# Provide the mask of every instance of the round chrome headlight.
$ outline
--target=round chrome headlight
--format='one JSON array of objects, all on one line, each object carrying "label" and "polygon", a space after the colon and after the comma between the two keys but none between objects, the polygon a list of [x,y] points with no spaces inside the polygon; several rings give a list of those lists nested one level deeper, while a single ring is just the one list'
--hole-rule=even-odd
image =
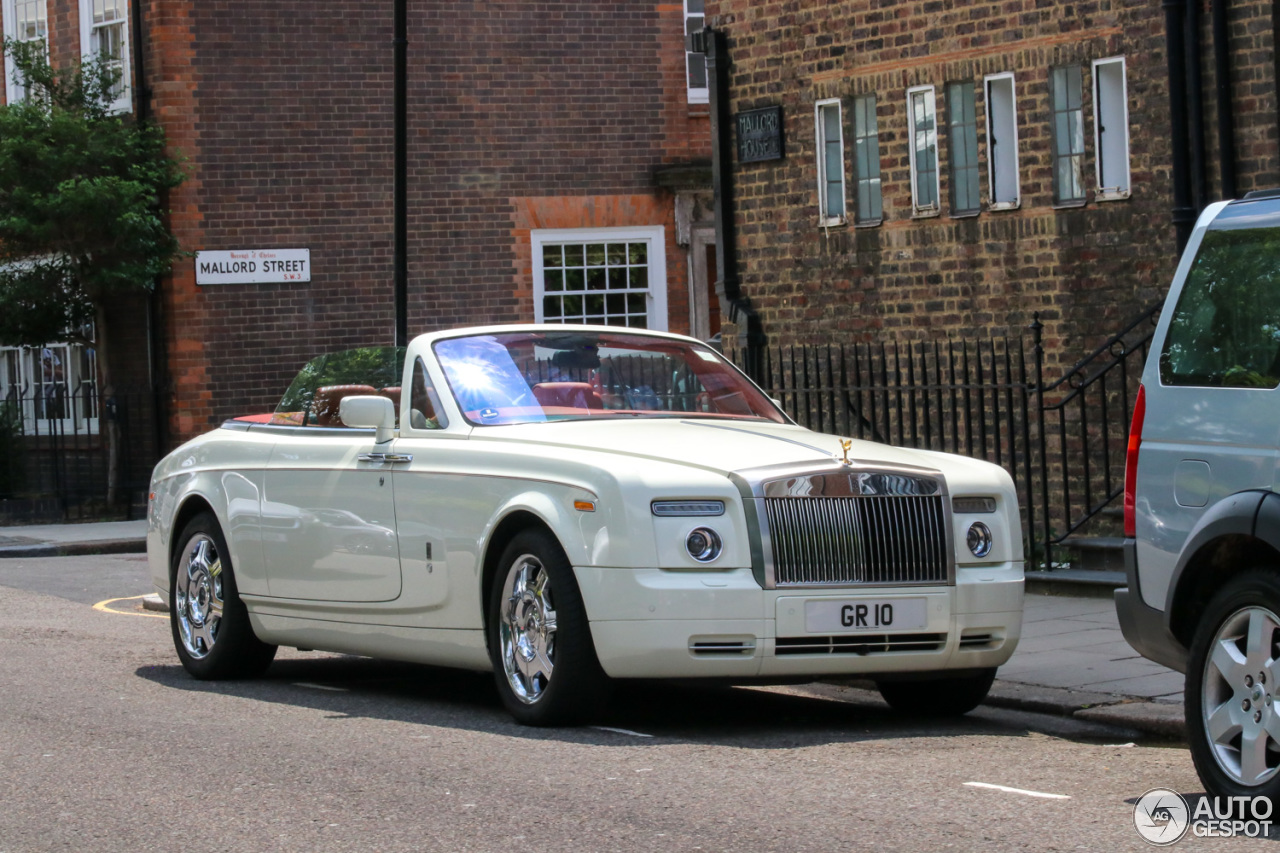
[{"label": "round chrome headlight", "polygon": [[704,527],[699,527],[691,531],[686,538],[686,548],[689,554],[694,560],[704,563],[712,562],[721,555],[723,547],[722,541],[718,533],[712,529]]},{"label": "round chrome headlight", "polygon": [[983,558],[990,554],[993,544],[993,538],[990,530],[983,522],[975,522],[969,527],[966,538],[968,548],[975,557]]}]

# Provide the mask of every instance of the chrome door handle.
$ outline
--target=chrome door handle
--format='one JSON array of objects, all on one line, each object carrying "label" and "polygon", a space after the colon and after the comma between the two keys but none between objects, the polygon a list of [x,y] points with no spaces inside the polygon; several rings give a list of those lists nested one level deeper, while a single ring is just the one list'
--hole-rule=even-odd
[{"label": "chrome door handle", "polygon": [[383,463],[394,463],[411,462],[414,457],[410,454],[389,453],[373,452],[371,453],[362,453],[358,455],[357,459],[362,462]]}]

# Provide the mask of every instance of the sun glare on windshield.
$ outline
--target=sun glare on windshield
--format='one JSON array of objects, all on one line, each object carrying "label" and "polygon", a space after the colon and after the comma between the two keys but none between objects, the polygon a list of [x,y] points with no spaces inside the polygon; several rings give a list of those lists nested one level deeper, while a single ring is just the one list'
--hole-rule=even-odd
[{"label": "sun glare on windshield", "polygon": [[454,396],[467,420],[475,426],[618,417],[691,417],[768,420],[785,424],[786,419],[752,383],[712,349],[681,340],[625,333],[572,332],[518,332],[438,340],[433,347]]}]

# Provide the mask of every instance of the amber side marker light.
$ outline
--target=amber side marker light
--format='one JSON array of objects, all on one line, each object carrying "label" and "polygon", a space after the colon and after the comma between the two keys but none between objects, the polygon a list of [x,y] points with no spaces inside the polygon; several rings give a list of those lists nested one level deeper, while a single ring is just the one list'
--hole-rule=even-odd
[{"label": "amber side marker light", "polygon": [[585,512],[594,512],[596,508],[595,502],[585,501],[579,501],[574,501],[574,509]]}]

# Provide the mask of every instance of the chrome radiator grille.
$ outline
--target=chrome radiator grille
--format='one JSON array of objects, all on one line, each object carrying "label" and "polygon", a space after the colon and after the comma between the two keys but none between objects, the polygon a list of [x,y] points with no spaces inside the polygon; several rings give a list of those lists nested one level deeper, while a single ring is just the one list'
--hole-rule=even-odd
[{"label": "chrome radiator grille", "polygon": [[882,494],[844,497],[767,497],[763,499],[773,560],[776,587],[863,584],[941,584],[949,582],[948,521],[943,495],[886,495]]}]

